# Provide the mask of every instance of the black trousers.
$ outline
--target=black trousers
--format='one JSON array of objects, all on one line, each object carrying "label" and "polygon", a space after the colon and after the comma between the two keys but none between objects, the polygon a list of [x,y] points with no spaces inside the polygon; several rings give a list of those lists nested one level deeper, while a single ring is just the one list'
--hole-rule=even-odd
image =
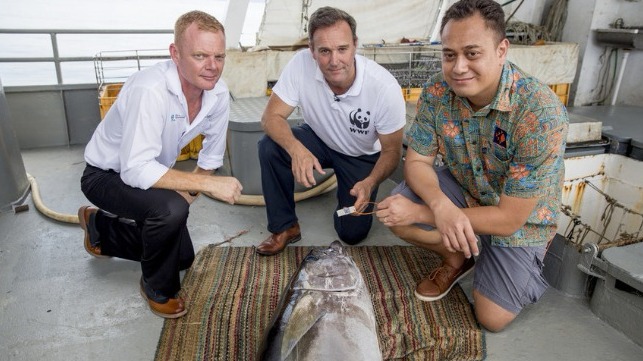
[{"label": "black trousers", "polygon": [[[291,158],[284,149],[266,135],[259,141],[258,150],[261,170],[262,190],[265,199],[268,222],[268,230],[273,233],[284,231],[294,224],[298,219],[295,212],[294,189],[294,178],[291,166]],[[307,124],[291,128],[294,135],[318,160],[323,168],[332,168],[337,178],[337,195],[338,203],[335,210],[353,205],[357,199],[349,193],[355,184],[368,176],[379,158],[380,153],[355,157],[346,155],[335,151],[330,148],[319,138]],[[367,236],[373,222],[372,215],[338,217],[333,211],[334,227],[340,239],[349,244],[357,244]],[[376,186],[369,198],[372,203],[375,199],[378,189]],[[370,204],[363,212],[369,212],[373,210],[374,205]]]},{"label": "black trousers", "polygon": [[100,235],[98,240],[103,254],[116,257],[140,262],[143,276],[151,287],[164,296],[173,297],[180,289],[180,280],[179,271],[190,267],[194,259],[194,251],[191,239],[186,225],[189,212],[189,203],[176,191],[152,188],[145,190],[128,186],[120,179],[120,174],[111,170],[107,171],[88,165],[81,179],[81,188],[87,199],[100,209],[95,218],[95,226]]}]

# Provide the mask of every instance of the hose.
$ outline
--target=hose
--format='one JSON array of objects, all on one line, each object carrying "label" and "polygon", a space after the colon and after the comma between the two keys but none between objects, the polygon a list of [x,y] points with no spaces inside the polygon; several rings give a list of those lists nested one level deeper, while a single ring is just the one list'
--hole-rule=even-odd
[{"label": "hose", "polygon": [[26,175],[31,187],[32,198],[35,206],[37,210],[45,216],[61,222],[79,224],[79,220],[78,215],[74,214],[65,214],[54,211],[45,206],[41,198],[39,188],[35,178],[28,173]]},{"label": "hose", "polygon": [[[330,191],[336,188],[337,183],[335,174],[334,174],[326,180],[320,184],[312,188],[302,192],[298,192],[294,193],[294,198],[295,202],[313,197]],[[237,205],[265,206],[265,201],[263,195],[244,195],[242,194],[239,200],[234,204]]]},{"label": "hose", "polygon": [[[44,204],[40,195],[40,191],[36,179],[28,173],[26,175],[31,187],[32,198],[35,206],[38,211],[45,216],[54,220],[67,223],[79,224],[79,220],[77,214],[65,214],[54,211],[50,209]],[[296,192],[294,195],[295,202],[328,192],[336,188],[336,177],[333,173],[333,175],[317,186],[302,192]],[[265,201],[263,195],[241,195],[240,199],[235,204],[241,205],[260,206],[265,206]]]}]

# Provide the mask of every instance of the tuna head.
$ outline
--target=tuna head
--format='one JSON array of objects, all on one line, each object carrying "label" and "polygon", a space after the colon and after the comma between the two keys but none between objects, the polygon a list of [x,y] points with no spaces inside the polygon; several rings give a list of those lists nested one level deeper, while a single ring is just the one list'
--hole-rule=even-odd
[{"label": "tuna head", "polygon": [[265,360],[382,360],[377,337],[375,317],[370,297],[360,272],[352,258],[344,253],[340,242],[334,241],[329,248],[313,249],[305,258],[283,293],[279,306],[266,333],[258,358]]}]

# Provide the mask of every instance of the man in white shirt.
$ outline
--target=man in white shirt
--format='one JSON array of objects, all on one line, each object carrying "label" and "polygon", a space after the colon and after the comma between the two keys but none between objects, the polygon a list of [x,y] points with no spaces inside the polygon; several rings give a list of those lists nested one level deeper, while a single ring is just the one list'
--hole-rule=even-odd
[{"label": "man in white shirt", "polygon": [[[162,317],[175,318],[184,315],[187,311],[184,301],[178,294],[180,287],[179,271],[190,267],[194,258],[194,250],[186,224],[190,205],[200,192],[232,204],[240,197],[242,187],[237,179],[212,174],[223,163],[229,110],[229,93],[226,84],[220,79],[225,61],[225,35],[223,25],[210,15],[199,11],[193,11],[180,16],[176,23],[174,43],[169,46],[171,59],[132,75],[124,85],[116,101],[97,128],[85,150],[87,166],[81,179],[81,189],[88,199],[101,209],[85,206],[79,209],[79,221],[85,233],[84,247],[94,257],[117,257],[141,262],[142,272],[140,289],[152,312]],[[192,173],[172,169],[180,150],[200,133],[206,136],[195,169]]]},{"label": "man in white shirt", "polygon": [[[337,179],[337,210],[352,206],[360,213],[340,217],[334,212],[334,227],[340,239],[349,244],[359,243],[368,235],[372,222],[372,211],[379,184],[394,171],[400,161],[403,129],[405,122],[405,106],[400,87],[395,78],[379,64],[356,54],[357,42],[355,19],[344,11],[329,7],[322,7],[313,13],[309,22],[309,48],[296,54],[282,72],[262,117],[262,122],[266,135],[259,143],[259,156],[261,168],[263,194],[265,199],[270,236],[257,247],[258,254],[269,255],[281,252],[287,244],[298,241],[301,237],[293,194],[295,181],[307,187],[315,186],[314,170],[324,175],[324,168],[333,168]],[[291,129],[286,120],[297,105],[301,108],[305,124]]]}]

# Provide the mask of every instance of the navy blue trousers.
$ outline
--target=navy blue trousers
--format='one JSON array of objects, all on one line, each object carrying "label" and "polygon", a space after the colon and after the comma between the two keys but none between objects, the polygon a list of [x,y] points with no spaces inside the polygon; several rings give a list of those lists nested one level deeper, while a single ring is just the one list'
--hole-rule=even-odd
[{"label": "navy blue trousers", "polygon": [[99,240],[102,254],[140,262],[143,276],[151,288],[165,296],[172,297],[180,290],[180,280],[179,271],[190,267],[194,259],[194,250],[186,224],[189,211],[189,203],[175,191],[151,188],[147,190],[131,187],[122,182],[119,172],[107,171],[88,165],[81,179],[81,188],[87,199],[100,209],[95,218],[95,227],[99,234]]},{"label": "navy blue trousers", "polygon": [[[268,230],[273,233],[282,232],[298,221],[295,210],[294,191],[295,182],[291,166],[291,158],[288,153],[268,136],[264,136],[258,143],[258,151],[261,170],[262,190],[265,201],[268,221]],[[318,160],[324,169],[332,168],[337,178],[337,195],[338,203],[335,210],[353,205],[357,199],[349,193],[355,183],[364,179],[370,174],[381,153],[356,157],[342,154],[331,149],[318,137],[307,124],[291,128],[294,135]],[[373,219],[372,215],[356,216],[351,215],[339,217],[333,212],[334,227],[340,239],[347,244],[357,244],[367,236],[372,224]],[[379,188],[375,187],[370,196],[370,201],[374,203]],[[372,212],[374,205],[370,203],[363,213]]]}]

